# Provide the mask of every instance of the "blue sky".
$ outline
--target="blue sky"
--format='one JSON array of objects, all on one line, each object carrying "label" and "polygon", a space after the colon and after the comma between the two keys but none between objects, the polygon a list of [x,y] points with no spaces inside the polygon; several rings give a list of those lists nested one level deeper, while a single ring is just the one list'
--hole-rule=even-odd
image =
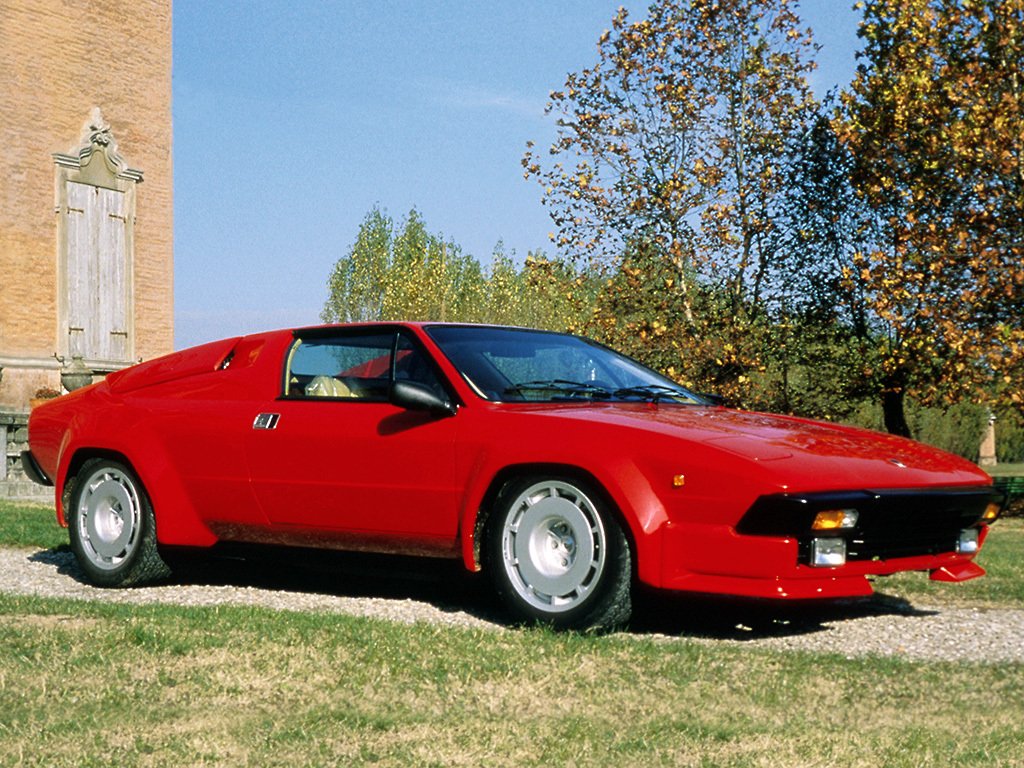
[{"label": "blue sky", "polygon": [[[376,204],[398,220],[417,207],[432,232],[440,232],[487,265],[498,241],[521,257],[538,248],[550,250],[546,234],[552,229],[535,181],[523,180],[520,161],[528,139],[542,147],[554,137],[553,121],[542,114],[549,92],[562,86],[566,74],[594,63],[597,40],[623,0],[378,0],[325,2],[272,0],[174,0],[175,316],[177,348],[240,333],[317,322],[332,266],[349,249],[367,212]],[[849,0],[803,0],[801,12],[822,48],[813,85],[819,94],[852,78],[858,16]],[[628,2],[634,18],[643,17],[647,3]]]}]

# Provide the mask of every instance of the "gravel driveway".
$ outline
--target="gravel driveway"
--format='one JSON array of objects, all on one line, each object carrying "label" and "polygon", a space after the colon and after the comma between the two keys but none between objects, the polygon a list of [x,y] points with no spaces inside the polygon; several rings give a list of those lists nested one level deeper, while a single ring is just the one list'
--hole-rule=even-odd
[{"label": "gravel driveway", "polygon": [[[718,600],[646,596],[640,600],[631,635],[669,642],[681,639],[712,643],[842,654],[853,657],[875,654],[930,661],[1024,662],[1024,610],[911,604],[901,599],[883,596],[813,607],[769,606]],[[278,610],[331,612],[411,623],[422,622],[504,631],[481,585],[447,566],[425,570],[427,578],[415,571],[405,578],[389,563],[384,574],[338,576],[337,572],[299,575],[294,568],[269,569],[258,563],[254,569],[234,560],[211,571],[207,566],[184,569],[184,576],[166,585],[126,589],[99,589],[86,584],[69,550],[0,549],[0,593],[137,604],[169,603],[193,606],[231,605],[260,606]],[[364,567],[360,560],[353,571]]]}]

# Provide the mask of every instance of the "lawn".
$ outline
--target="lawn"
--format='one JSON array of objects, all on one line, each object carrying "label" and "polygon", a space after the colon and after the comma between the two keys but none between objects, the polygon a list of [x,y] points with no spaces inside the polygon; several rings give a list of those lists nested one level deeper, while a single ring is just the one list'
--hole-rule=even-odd
[{"label": "lawn", "polygon": [[[503,631],[414,625],[336,615],[233,607],[124,606],[0,595],[0,766],[111,766],[608,766],[1021,766],[1024,737],[1024,674],[1020,664],[954,664],[788,652],[635,633],[591,637],[532,630]],[[976,594],[962,591],[970,585],[934,585],[921,575],[879,582],[886,593],[1021,607],[1019,558],[1024,529],[1020,521],[1001,521],[980,558],[993,578],[976,580]],[[47,546],[66,541],[66,533],[42,520],[53,511],[0,504],[0,533],[10,543],[11,517],[38,516],[39,526],[20,522],[30,545]]]},{"label": "lawn", "polygon": [[18,503],[0,499],[0,546],[33,546],[46,549],[68,544],[68,532],[57,524],[54,508],[47,505]]},{"label": "lawn", "polygon": [[991,475],[995,477],[1006,476],[1024,476],[1024,463],[1001,463],[991,467],[985,467],[985,470]]}]

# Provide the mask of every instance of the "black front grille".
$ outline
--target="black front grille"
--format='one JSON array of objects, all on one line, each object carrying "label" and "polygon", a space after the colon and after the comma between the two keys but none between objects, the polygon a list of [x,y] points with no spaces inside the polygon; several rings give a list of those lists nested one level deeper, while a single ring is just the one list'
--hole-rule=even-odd
[{"label": "black front grille", "polygon": [[[801,561],[809,562],[811,538],[819,537],[841,537],[847,539],[847,560],[879,560],[944,553],[955,551],[961,530],[979,524],[986,506],[997,497],[989,486],[969,488],[939,489],[887,490],[805,494],[778,494],[759,498],[736,527],[739,533],[751,535],[792,536],[799,540]],[[857,525],[852,530],[812,531],[811,526],[818,512],[831,509],[856,509],[859,515]]]},{"label": "black front grille", "polygon": [[887,559],[955,551],[961,531],[977,523],[989,502],[989,494],[982,495],[940,494],[884,496],[864,511],[848,541],[848,560]]}]

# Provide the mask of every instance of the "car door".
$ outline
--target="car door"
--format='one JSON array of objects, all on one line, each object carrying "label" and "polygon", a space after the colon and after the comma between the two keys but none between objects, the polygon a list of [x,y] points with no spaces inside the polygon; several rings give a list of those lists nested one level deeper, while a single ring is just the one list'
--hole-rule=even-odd
[{"label": "car door", "polygon": [[377,328],[366,330],[319,330],[297,338],[286,357],[281,398],[267,403],[256,417],[246,446],[253,488],[267,518],[276,527],[367,535],[371,540],[390,535],[399,539],[420,538],[427,542],[455,541],[457,521],[454,463],[458,418],[405,410],[387,402],[390,380],[406,376],[448,396],[443,378],[418,342],[402,331]]}]

